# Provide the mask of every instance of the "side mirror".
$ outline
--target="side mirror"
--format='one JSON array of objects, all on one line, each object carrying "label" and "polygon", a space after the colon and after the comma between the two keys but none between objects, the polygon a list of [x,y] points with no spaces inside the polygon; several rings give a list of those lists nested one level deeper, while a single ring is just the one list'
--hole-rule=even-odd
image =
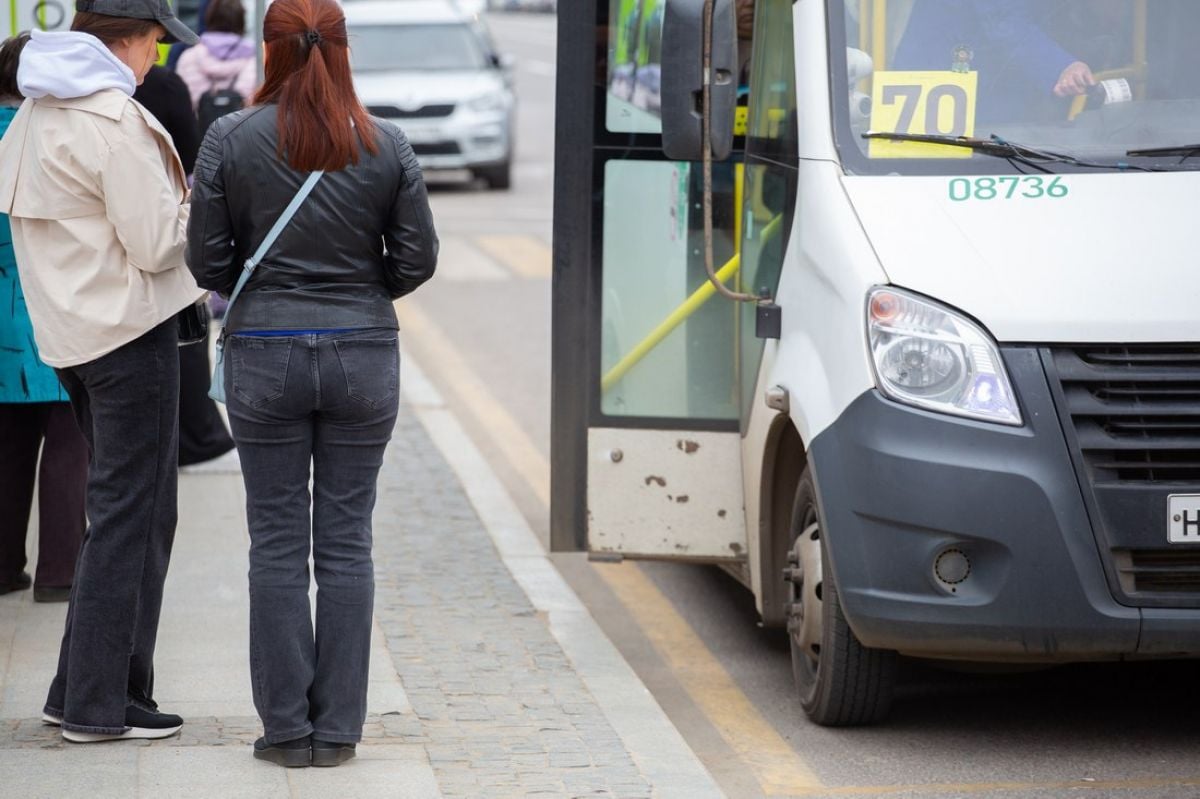
[{"label": "side mirror", "polygon": [[516,58],[507,52],[502,54],[492,54],[492,62],[495,67],[503,71],[508,72],[512,71],[516,65]]},{"label": "side mirror", "polygon": [[[672,160],[696,161],[702,159],[702,96],[704,81],[704,29],[703,16],[704,0],[666,0],[663,19],[661,108],[664,153]],[[724,160],[732,151],[738,68],[736,26],[733,0],[715,0],[712,31],[711,88],[711,150],[714,160]]]}]

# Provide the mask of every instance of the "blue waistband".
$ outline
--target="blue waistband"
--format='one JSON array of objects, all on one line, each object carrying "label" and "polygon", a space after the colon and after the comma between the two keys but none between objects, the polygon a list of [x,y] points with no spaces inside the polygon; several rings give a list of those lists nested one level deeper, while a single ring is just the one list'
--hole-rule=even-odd
[{"label": "blue waistband", "polygon": [[311,335],[343,334],[365,330],[370,328],[341,328],[337,329],[303,330],[261,330],[239,331],[230,334],[236,336],[259,337],[277,337]]}]

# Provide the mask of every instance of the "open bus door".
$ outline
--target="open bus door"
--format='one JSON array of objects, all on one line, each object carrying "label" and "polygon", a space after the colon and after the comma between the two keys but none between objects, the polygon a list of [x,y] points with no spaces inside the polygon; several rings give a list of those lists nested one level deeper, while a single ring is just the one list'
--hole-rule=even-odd
[{"label": "open bus door", "polygon": [[[703,257],[702,176],[698,163],[667,160],[662,149],[662,30],[666,0],[581,0],[571,14],[559,14],[557,134],[553,304],[552,549],[587,550],[598,555],[665,558],[744,564],[747,552],[740,464],[738,347],[744,333],[736,304],[713,300]],[[713,173],[714,253],[717,266],[736,261],[740,217],[739,172],[734,159],[715,165]]]}]

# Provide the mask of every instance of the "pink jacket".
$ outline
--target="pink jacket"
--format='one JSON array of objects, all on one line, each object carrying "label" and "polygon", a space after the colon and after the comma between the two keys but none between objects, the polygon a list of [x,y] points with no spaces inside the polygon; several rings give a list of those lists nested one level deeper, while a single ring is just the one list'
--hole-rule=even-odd
[{"label": "pink jacket", "polygon": [[222,89],[230,87],[240,93],[248,106],[257,85],[257,68],[253,45],[235,34],[207,32],[201,36],[201,42],[182,53],[177,63],[176,72],[187,83],[194,110],[197,106],[201,96],[214,88]]}]

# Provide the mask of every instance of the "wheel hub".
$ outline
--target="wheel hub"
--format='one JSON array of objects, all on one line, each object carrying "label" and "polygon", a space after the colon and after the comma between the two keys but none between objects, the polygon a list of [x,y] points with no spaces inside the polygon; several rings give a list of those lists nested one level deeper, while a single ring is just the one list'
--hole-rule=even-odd
[{"label": "wheel hub", "polygon": [[823,577],[820,532],[819,525],[813,521],[806,525],[796,540],[789,555],[789,563],[791,567],[788,571],[789,595],[788,629],[794,645],[810,661],[814,671],[819,660],[822,634],[822,587]]}]

